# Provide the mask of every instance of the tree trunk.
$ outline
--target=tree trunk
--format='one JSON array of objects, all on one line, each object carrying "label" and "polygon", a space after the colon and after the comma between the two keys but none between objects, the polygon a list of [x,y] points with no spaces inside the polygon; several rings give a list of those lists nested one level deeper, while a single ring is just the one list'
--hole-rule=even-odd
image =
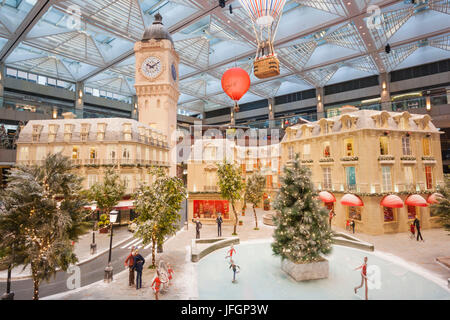
[{"label": "tree trunk", "polygon": [[156,267],[155,261],[155,257],[156,243],[156,237],[154,234],[152,237],[152,267]]},{"label": "tree trunk", "polygon": [[238,216],[235,209],[234,202],[234,201],[231,202],[233,211],[235,217],[234,226],[234,230],[233,235],[236,235],[237,234],[237,230]]},{"label": "tree trunk", "polygon": [[256,227],[254,228],[258,228],[258,223],[257,216],[255,208],[255,206],[253,203],[253,209],[255,221]]},{"label": "tree trunk", "polygon": [[39,284],[38,273],[34,265],[34,263],[32,263],[31,266],[32,271],[33,287],[33,300],[39,300]]}]

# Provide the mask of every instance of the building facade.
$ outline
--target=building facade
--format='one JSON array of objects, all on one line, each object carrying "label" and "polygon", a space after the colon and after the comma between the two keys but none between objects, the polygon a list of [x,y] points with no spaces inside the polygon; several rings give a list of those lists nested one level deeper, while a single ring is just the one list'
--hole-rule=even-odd
[{"label": "building facade", "polygon": [[[444,185],[440,141],[440,132],[432,123],[429,115],[416,115],[405,112],[393,112],[369,110],[360,110],[354,107],[346,106],[340,109],[341,115],[329,118],[324,118],[312,123],[289,127],[282,141],[281,154],[283,165],[288,165],[298,153],[301,163],[311,168],[313,184],[318,191],[328,191],[335,196],[336,202],[323,204],[329,208],[333,208],[336,216],[333,220],[334,225],[345,227],[348,220],[354,220],[358,231],[370,234],[378,234],[407,231],[412,220],[417,217],[421,220],[423,228],[437,227],[436,219],[428,207],[411,206],[406,205],[402,208],[390,208],[380,205],[386,195],[395,194],[405,201],[410,195],[419,194],[425,199],[436,190],[437,185]],[[344,206],[339,202],[346,193],[354,194],[362,200],[364,206]]]},{"label": "building facade", "polygon": [[[153,181],[148,169],[153,166],[169,169],[169,148],[167,138],[163,133],[149,126],[131,119],[117,118],[83,119],[75,119],[72,114],[67,114],[66,119],[52,120],[30,120],[21,132],[17,145],[17,164],[41,164],[47,155],[60,152],[71,159],[75,172],[84,178],[83,187],[88,189],[98,182],[102,181],[105,171],[109,168],[114,168],[126,185],[126,201],[139,185],[144,183],[149,184]],[[133,206],[132,201],[118,203],[118,207],[121,211],[121,222],[126,222],[133,218]]]},{"label": "building facade", "polygon": [[[270,144],[263,143],[258,139],[253,140],[255,145],[249,145],[237,139],[218,139],[204,138],[195,141],[192,146],[189,160],[187,164],[187,187],[189,196],[188,200],[188,219],[199,218],[202,223],[213,224],[220,211],[225,224],[234,224],[234,217],[230,203],[226,200],[222,199],[218,185],[218,178],[217,174],[218,166],[225,159],[237,167],[244,183],[252,173],[258,172],[264,176],[266,180],[264,195],[259,206],[263,208],[263,201],[267,199],[270,203],[275,198],[280,186],[278,178],[281,170],[280,143]],[[234,204],[239,216],[244,206],[243,199]]]}]

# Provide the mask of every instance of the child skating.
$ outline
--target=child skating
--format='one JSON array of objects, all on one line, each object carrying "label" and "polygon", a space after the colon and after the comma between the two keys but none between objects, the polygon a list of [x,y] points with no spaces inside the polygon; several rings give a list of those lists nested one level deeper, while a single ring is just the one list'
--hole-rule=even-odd
[{"label": "child skating", "polygon": [[361,269],[361,282],[360,286],[354,288],[355,295],[357,292],[357,290],[364,286],[365,286],[365,300],[368,300],[368,296],[367,275],[367,264],[368,258],[366,257],[364,257],[364,263],[360,266],[354,269],[355,270]]},{"label": "child skating", "polygon": [[239,266],[235,264],[233,260],[230,260],[230,264],[229,268],[232,269],[233,273],[233,278],[232,282],[235,283],[236,281],[236,274],[239,273],[240,269],[240,267]]},{"label": "child skating", "polygon": [[225,259],[230,258],[231,261],[233,257],[233,254],[236,254],[236,249],[235,251],[234,246],[232,243],[231,246],[229,250],[227,252],[227,257],[226,255]]}]

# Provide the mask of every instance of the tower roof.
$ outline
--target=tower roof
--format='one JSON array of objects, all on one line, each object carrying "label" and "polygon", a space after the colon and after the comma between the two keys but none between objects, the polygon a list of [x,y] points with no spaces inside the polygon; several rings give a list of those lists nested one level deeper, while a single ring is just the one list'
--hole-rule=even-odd
[{"label": "tower roof", "polygon": [[173,41],[171,36],[169,32],[162,22],[162,17],[158,12],[154,17],[154,22],[149,26],[146,29],[143,36],[142,41],[145,41],[153,39],[160,40],[166,39],[171,41],[172,45]]}]

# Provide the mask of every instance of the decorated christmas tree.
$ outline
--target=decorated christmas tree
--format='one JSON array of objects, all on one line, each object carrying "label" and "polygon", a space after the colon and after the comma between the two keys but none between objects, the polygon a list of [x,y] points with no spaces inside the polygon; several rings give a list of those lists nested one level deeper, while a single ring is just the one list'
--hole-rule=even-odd
[{"label": "decorated christmas tree", "polygon": [[273,242],[272,247],[274,254],[281,256],[282,260],[287,259],[295,263],[309,263],[322,260],[321,254],[328,254],[331,250],[332,233],[327,222],[328,215],[325,209],[319,204],[310,179],[311,173],[309,169],[305,166],[301,166],[298,155],[292,166],[284,166],[282,179],[281,180],[281,187],[274,205],[274,207],[277,212],[273,219],[276,226],[274,234],[275,241]]}]

